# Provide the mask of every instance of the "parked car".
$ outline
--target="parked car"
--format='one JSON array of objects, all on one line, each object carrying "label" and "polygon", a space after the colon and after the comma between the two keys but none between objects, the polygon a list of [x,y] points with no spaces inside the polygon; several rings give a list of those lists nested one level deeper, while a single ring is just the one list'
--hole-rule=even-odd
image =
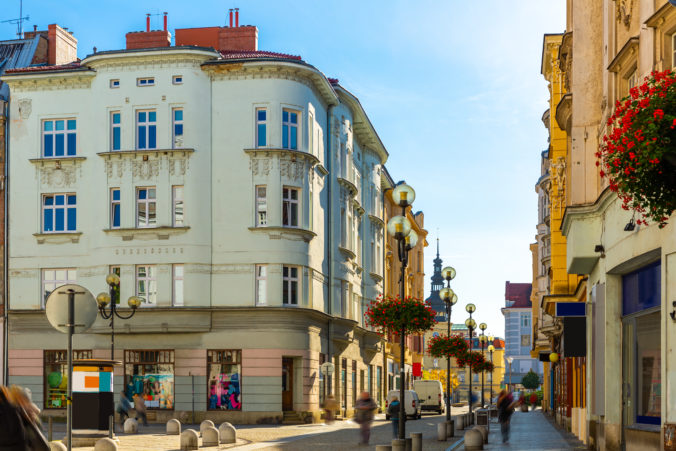
[{"label": "parked car", "polygon": [[[421,418],[422,414],[421,405],[418,395],[415,391],[411,390],[405,390],[405,401],[404,403],[406,416],[413,419],[417,419]],[[387,408],[394,397],[400,398],[400,390],[390,390],[387,395],[385,408]],[[391,418],[386,413],[386,419],[388,420]]]},{"label": "parked car", "polygon": [[437,380],[416,380],[414,383],[414,388],[419,397],[422,411],[435,411],[439,414],[443,414],[445,411],[444,393],[442,383]]}]

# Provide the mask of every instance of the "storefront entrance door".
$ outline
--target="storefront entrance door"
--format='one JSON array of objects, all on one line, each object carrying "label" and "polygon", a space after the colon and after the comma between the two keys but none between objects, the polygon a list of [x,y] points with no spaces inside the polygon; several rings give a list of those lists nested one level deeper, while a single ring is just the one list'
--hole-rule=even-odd
[{"label": "storefront entrance door", "polygon": [[282,411],[293,411],[293,358],[282,358]]}]

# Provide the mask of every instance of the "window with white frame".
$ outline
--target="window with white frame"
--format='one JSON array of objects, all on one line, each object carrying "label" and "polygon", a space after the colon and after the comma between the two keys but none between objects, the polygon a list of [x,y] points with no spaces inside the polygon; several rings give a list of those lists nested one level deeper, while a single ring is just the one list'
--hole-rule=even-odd
[{"label": "window with white frame", "polygon": [[76,225],[76,194],[71,193],[47,194],[43,195],[42,210],[43,221],[42,222],[42,233],[68,232],[72,232],[77,230]]},{"label": "window with white frame", "polygon": [[121,197],[120,188],[110,188],[110,203],[111,207],[110,212],[110,228],[121,228]]},{"label": "window with white frame", "polygon": [[173,283],[172,304],[175,306],[184,306],[184,264],[172,264]]},{"label": "window with white frame", "polygon": [[182,75],[174,75],[172,78],[172,83],[175,84],[181,84],[183,83],[183,79]]},{"label": "window with white frame", "polygon": [[41,273],[42,285],[42,291],[43,295],[42,300],[42,306],[44,307],[49,294],[56,288],[63,285],[77,283],[77,272],[75,268],[51,268],[49,269],[42,269]]},{"label": "window with white frame", "polygon": [[148,149],[157,149],[157,114],[155,110],[140,110],[136,112],[137,136],[137,149],[141,150]]},{"label": "window with white frame", "polygon": [[282,225],[288,227],[299,227],[299,189],[296,188],[284,187],[283,191],[282,208],[283,206],[282,219]]},{"label": "window with white frame", "polygon": [[120,80],[118,79],[111,79],[110,82],[110,88],[119,88],[120,86]]},{"label": "window with white frame", "polygon": [[172,111],[173,131],[173,135],[172,144],[173,148],[183,148],[184,142],[183,136],[184,134],[183,108],[173,108]]},{"label": "window with white frame", "polygon": [[256,108],[256,147],[263,147],[267,146],[267,109],[263,108]]},{"label": "window with white frame", "polygon": [[48,158],[71,156],[75,156],[77,144],[77,128],[76,119],[75,118],[65,119],[43,120],[42,127],[43,157]]},{"label": "window with white frame", "polygon": [[300,113],[298,111],[287,109],[283,109],[282,116],[282,148],[289,149],[298,150],[298,131],[299,117]]},{"label": "window with white frame", "polygon": [[283,294],[282,299],[284,305],[298,305],[299,287],[299,280],[298,278],[299,268],[295,266],[283,266]]},{"label": "window with white frame", "polygon": [[172,213],[173,219],[173,227],[182,227],[185,225],[184,216],[184,186],[172,186],[173,209]]},{"label": "window with white frame", "polygon": [[524,327],[529,327],[530,325],[530,316],[527,314],[521,314],[521,326]]},{"label": "window with white frame", "polygon": [[259,185],[255,187],[256,193],[256,198],[255,202],[256,210],[256,226],[267,226],[267,190],[265,185]]},{"label": "window with white frame", "polygon": [[110,125],[111,129],[110,138],[110,147],[112,151],[116,151],[121,149],[121,115],[120,111],[114,111],[110,113]]},{"label": "window with white frame", "polygon": [[157,290],[156,269],[156,265],[136,265],[136,296],[140,297],[142,301],[142,306],[156,305],[157,299]]},{"label": "window with white frame", "polygon": [[155,85],[155,81],[154,77],[145,77],[141,78],[137,78],[137,86],[141,86],[144,87],[149,86],[153,86]]},{"label": "window with white frame", "polygon": [[255,265],[255,305],[267,305],[267,265]]},{"label": "window with white frame", "polygon": [[154,227],[156,226],[156,187],[143,187],[141,188],[137,188],[137,227],[141,228]]},{"label": "window with white frame", "polygon": [[347,243],[347,237],[346,216],[346,212],[345,208],[341,208],[340,221],[341,235],[341,239],[340,243],[341,247],[346,247]]},{"label": "window with white frame", "polygon": [[313,230],[314,220],[314,216],[313,218],[314,213],[313,206],[314,202],[313,195],[313,183],[311,179],[308,185],[308,203],[309,201],[308,210],[308,224],[309,230]]},{"label": "window with white frame", "polygon": [[308,145],[309,149],[308,150],[310,154],[315,155],[314,131],[314,117],[312,113],[308,113]]}]

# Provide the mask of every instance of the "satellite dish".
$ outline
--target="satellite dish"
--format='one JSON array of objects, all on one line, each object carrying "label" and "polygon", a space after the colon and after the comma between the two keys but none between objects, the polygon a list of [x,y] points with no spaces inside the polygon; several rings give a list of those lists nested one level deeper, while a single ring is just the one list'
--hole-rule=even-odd
[{"label": "satellite dish", "polygon": [[54,289],[47,298],[45,311],[49,322],[54,328],[63,333],[68,333],[68,328],[66,325],[68,322],[68,293],[70,289],[75,293],[74,302],[74,333],[82,333],[88,330],[93,324],[97,318],[98,310],[97,304],[91,292],[84,287],[74,284],[67,284]]}]

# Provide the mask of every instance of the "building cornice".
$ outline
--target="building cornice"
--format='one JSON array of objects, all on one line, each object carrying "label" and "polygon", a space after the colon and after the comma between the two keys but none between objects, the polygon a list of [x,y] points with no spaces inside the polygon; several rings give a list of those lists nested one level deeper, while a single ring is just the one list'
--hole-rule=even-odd
[{"label": "building cornice", "polygon": [[298,227],[270,226],[263,226],[259,227],[249,227],[248,229],[253,232],[266,233],[270,239],[286,239],[294,241],[300,241],[309,242],[318,235],[310,230]]},{"label": "building cornice", "polygon": [[92,81],[96,75],[96,72],[92,70],[76,69],[71,71],[25,72],[21,73],[7,74],[1,77],[0,80],[8,84],[12,92],[23,92],[49,90],[74,89],[89,89]]},{"label": "building cornice", "polygon": [[627,41],[610,63],[607,69],[612,72],[620,72],[626,64],[635,62],[638,54],[639,38],[640,37],[636,36],[628,39]]},{"label": "building cornice", "polygon": [[128,50],[123,50],[107,52],[100,52],[87,56],[81,64],[93,69],[126,67],[133,66],[171,66],[185,64],[198,66],[206,61],[217,58],[221,55],[216,51],[204,48],[182,47],[165,47],[167,48]]},{"label": "building cornice", "polygon": [[611,203],[617,199],[616,194],[607,187],[599,196],[594,203],[574,206],[566,206],[561,223],[561,230],[563,235],[567,236],[571,226],[572,221],[594,217],[601,215],[608,207]]}]

